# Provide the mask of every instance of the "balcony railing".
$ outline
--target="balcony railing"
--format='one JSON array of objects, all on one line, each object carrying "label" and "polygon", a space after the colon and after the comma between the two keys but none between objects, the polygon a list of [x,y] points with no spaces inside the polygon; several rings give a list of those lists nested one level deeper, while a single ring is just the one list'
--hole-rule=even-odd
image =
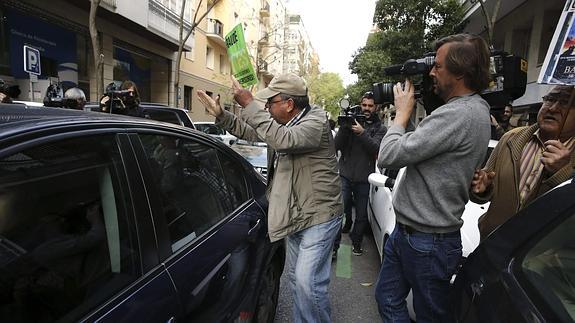
[{"label": "balcony railing", "polygon": [[[179,38],[179,34],[180,18],[178,14],[164,6],[163,4],[156,0],[150,0],[149,3],[148,26],[161,33],[165,34],[168,39],[178,42]],[[184,20],[184,36],[191,27],[191,22]],[[189,37],[186,46],[193,47],[193,37]],[[109,1],[116,1],[114,0],[106,0]]]},{"label": "balcony railing", "polygon": [[221,46],[226,47],[223,33],[223,25],[219,20],[211,18],[207,18],[207,25],[206,36],[210,39],[211,39]]},{"label": "balcony railing", "polygon": [[223,25],[219,20],[211,18],[208,18],[207,21],[207,32],[213,34],[220,35],[218,36],[223,37]]}]

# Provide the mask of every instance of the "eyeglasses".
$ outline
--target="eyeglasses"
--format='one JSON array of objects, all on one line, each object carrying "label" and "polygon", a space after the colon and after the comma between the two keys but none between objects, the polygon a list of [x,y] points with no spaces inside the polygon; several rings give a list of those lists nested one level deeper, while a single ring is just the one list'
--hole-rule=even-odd
[{"label": "eyeglasses", "polygon": [[281,100],[273,101],[267,101],[265,105],[265,108],[268,110],[275,104],[280,102],[290,100],[288,99],[279,99]]},{"label": "eyeglasses", "polygon": [[546,95],[542,97],[543,101],[543,103],[548,105],[551,106],[558,102],[560,107],[567,108],[569,108],[569,99],[563,98],[561,98],[557,96],[550,95]]}]

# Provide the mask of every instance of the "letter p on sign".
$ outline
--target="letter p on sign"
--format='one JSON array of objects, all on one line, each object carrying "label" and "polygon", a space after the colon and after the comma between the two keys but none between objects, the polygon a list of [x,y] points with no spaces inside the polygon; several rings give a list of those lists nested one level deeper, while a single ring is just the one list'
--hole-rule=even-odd
[{"label": "letter p on sign", "polygon": [[24,46],[24,71],[32,74],[39,75],[41,74],[40,53],[39,50],[36,49],[28,46]]}]

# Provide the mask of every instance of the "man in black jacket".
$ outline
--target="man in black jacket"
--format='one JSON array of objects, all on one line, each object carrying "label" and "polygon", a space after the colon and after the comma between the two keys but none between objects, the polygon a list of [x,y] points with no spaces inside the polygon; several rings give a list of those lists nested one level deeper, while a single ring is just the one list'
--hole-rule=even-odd
[{"label": "man in black jacket", "polygon": [[368,221],[367,216],[367,208],[369,196],[369,187],[368,178],[369,174],[375,171],[375,162],[377,158],[380,143],[387,130],[381,123],[376,112],[377,111],[372,92],[366,92],[361,98],[361,108],[366,120],[363,125],[355,121],[351,127],[340,127],[335,139],[336,150],[341,150],[341,156],[339,160],[340,175],[342,182],[342,193],[344,202],[345,224],[337,238],[334,247],[334,257],[335,259],[341,238],[341,232],[345,233],[350,232],[352,225],[352,208],[355,203],[355,223],[350,235],[353,246],[352,253],[358,256],[362,254],[362,239]]}]

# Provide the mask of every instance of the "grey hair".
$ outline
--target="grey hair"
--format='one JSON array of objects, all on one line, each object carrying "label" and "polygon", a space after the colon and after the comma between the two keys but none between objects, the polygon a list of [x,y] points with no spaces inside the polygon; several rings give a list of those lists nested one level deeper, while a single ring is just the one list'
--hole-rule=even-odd
[{"label": "grey hair", "polygon": [[80,88],[74,87],[75,88],[71,88],[66,91],[64,97],[67,99],[73,99],[77,100],[80,99],[84,101],[86,100],[85,94],[84,93]]}]

